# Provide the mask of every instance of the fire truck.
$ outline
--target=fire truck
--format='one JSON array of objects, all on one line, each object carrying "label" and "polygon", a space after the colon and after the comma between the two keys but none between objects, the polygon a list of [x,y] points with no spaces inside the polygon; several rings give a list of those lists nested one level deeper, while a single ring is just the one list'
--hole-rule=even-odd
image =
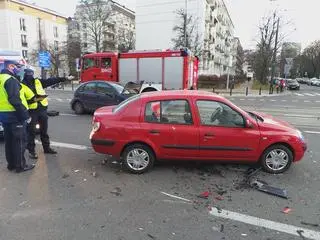
[{"label": "fire truck", "polygon": [[179,50],[157,50],[135,51],[130,51],[126,53],[106,52],[84,54],[81,60],[80,81],[85,82],[96,80],[113,81],[118,82],[125,87],[128,83],[139,85],[139,93],[152,91],[190,89],[197,89],[198,71],[198,66],[199,62],[198,58],[191,53],[188,49],[183,49]]}]

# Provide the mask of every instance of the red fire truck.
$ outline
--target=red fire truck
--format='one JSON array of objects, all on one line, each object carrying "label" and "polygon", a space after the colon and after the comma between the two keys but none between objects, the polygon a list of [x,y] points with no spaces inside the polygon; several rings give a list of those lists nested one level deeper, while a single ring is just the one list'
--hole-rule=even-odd
[{"label": "red fire truck", "polygon": [[106,52],[85,54],[81,60],[81,67],[80,76],[81,82],[86,82],[94,80],[101,80],[118,82],[124,86],[129,83],[134,83],[140,86],[140,92],[181,89],[197,89],[198,71],[198,58],[192,55],[192,53],[188,50],[183,49],[181,50],[162,50],[140,51],[132,51],[125,53]]}]

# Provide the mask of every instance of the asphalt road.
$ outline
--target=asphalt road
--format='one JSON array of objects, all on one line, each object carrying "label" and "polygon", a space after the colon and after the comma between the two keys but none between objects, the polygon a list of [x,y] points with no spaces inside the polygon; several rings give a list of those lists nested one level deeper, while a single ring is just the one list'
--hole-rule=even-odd
[{"label": "asphalt road", "polygon": [[[320,125],[320,88],[303,86],[300,91],[278,96],[258,97],[231,97],[230,99],[243,108],[267,112],[290,122],[303,131],[308,143],[308,151],[303,161],[294,165],[287,173],[275,176],[260,172],[257,176],[271,185],[287,189],[289,200],[267,195],[242,185],[246,170],[251,166],[241,165],[233,165],[185,163],[163,163],[156,166],[151,172],[141,175],[132,175],[123,171],[121,166],[109,162],[102,164],[104,156],[94,153],[90,147],[88,136],[90,129],[91,116],[75,116],[68,105],[73,93],[58,90],[48,91],[51,109],[60,111],[60,116],[50,118],[49,128],[51,139],[60,153],[56,156],[44,156],[39,146],[39,158],[36,170],[18,175],[7,171],[4,155],[4,146],[0,143],[0,239],[23,239],[27,240],[42,239],[126,239],[130,240],[141,239],[227,239],[235,240],[242,239],[302,239],[295,230],[304,229],[303,235],[312,239],[320,239],[309,236],[320,234],[320,227],[304,225],[300,222],[320,224],[320,208],[319,204],[320,192],[319,180],[320,160]],[[236,213],[227,215],[232,219],[224,218],[210,211],[214,207],[222,208],[222,213],[229,211]],[[198,195],[206,190],[213,193],[208,199],[199,198]],[[288,215],[281,212],[287,206],[293,210]],[[223,199],[217,200],[218,193],[223,194]],[[281,223],[290,225],[281,228]]]}]

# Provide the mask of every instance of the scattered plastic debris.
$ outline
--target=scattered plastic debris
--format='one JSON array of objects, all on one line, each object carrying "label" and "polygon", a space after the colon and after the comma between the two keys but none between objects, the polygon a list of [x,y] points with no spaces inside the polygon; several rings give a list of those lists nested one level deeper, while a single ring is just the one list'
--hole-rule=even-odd
[{"label": "scattered plastic debris", "polygon": [[150,234],[147,234],[148,237],[152,239],[156,239],[156,237]]},{"label": "scattered plastic debris", "polygon": [[287,191],[284,189],[279,188],[268,185],[267,183],[259,180],[254,180],[250,182],[250,186],[254,187],[255,188],[259,191],[272,195],[287,199],[288,199]]},{"label": "scattered plastic debris", "polygon": [[210,192],[206,191],[202,193],[197,197],[201,198],[208,199],[208,197],[212,194]]},{"label": "scattered plastic debris", "polygon": [[83,181],[86,182],[88,180],[84,178]]},{"label": "scattered plastic debris", "polygon": [[220,228],[220,232],[223,232],[224,230],[224,224],[221,224]]},{"label": "scattered plastic debris", "polygon": [[247,236],[247,234],[243,233],[242,232],[241,236]]},{"label": "scattered plastic debris", "polygon": [[220,201],[224,200],[224,197],[220,195],[216,196],[215,195],[215,199]]},{"label": "scattered plastic debris", "polygon": [[285,207],[282,211],[283,213],[288,214],[292,211],[292,209],[288,207]]},{"label": "scattered plastic debris", "polygon": [[92,175],[93,177],[97,177],[97,175],[98,177],[97,172],[93,172]]},{"label": "scattered plastic debris", "polygon": [[320,225],[316,223],[312,223],[301,221],[301,224],[304,225],[315,227],[319,227]]},{"label": "scattered plastic debris", "polygon": [[142,231],[145,230],[141,227],[139,227],[138,230]]},{"label": "scattered plastic debris", "polygon": [[303,235],[304,231],[302,230],[297,230],[298,235],[304,240],[306,240],[306,239]]},{"label": "scattered plastic debris", "polygon": [[70,175],[66,173],[61,177],[64,179],[69,177]]},{"label": "scattered plastic debris", "polygon": [[74,170],[75,173],[77,173],[81,171],[77,169],[78,170]]},{"label": "scattered plastic debris", "polygon": [[25,205],[26,203],[27,205],[27,201],[24,201],[19,204],[20,207]]},{"label": "scattered plastic debris", "polygon": [[121,191],[122,190],[118,187],[117,187],[112,191],[110,193],[116,196],[122,196]]}]

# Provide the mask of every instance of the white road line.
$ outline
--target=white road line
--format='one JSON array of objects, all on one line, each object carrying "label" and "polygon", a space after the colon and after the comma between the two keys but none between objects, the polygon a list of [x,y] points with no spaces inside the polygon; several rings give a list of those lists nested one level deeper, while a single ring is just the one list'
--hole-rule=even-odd
[{"label": "white road line", "polygon": [[63,113],[58,114],[61,116],[68,116],[79,117],[79,115],[73,114]]},{"label": "white road line", "polygon": [[306,93],[305,94],[305,95],[310,96],[316,96],[314,94]]},{"label": "white road line", "polygon": [[320,93],[315,93],[315,95],[320,96]]},{"label": "white road line", "polygon": [[277,100],[272,99],[269,101],[275,102]]},{"label": "white road line", "polygon": [[191,200],[187,199],[177,196],[164,192],[160,192],[163,194],[170,197],[181,200],[188,202],[193,202]]},{"label": "white road line", "polygon": [[73,99],[68,98],[65,100],[70,101]]},{"label": "white road line", "polygon": [[241,99],[243,98],[239,99],[240,101],[244,101],[246,99]]},{"label": "white road line", "polygon": [[[66,143],[57,142],[51,141],[51,145],[57,147],[67,148],[71,149],[80,150],[86,150],[90,149],[90,147],[82,145],[78,145]],[[40,141],[36,140],[36,143],[38,144],[42,143]]]},{"label": "white road line", "polygon": [[281,100],[282,102],[286,102],[288,100]]},{"label": "white road line", "polygon": [[261,102],[266,100],[264,100],[264,99],[260,99]]},{"label": "white road line", "polygon": [[303,101],[306,103],[307,103],[311,102],[308,100]]},{"label": "white road line", "polygon": [[299,93],[295,93],[295,95],[300,96],[304,96],[304,95]]},{"label": "white road line", "polygon": [[314,131],[304,131],[305,133],[314,134],[319,134],[320,136],[320,132]]},{"label": "white road line", "polygon": [[286,233],[292,235],[298,236],[300,235],[296,232],[299,230],[303,230],[302,234],[305,238],[319,240],[320,238],[320,232],[315,231],[304,228],[302,228],[295,226],[281,223],[268,220],[251,216],[239,213],[226,210],[221,210],[220,214],[217,208],[212,208],[210,212],[211,215],[217,217],[228,219],[252,225],[259,227],[270,229],[276,231]]},{"label": "white road line", "polygon": [[64,101],[60,98],[56,98],[57,101],[61,102]]},{"label": "white road line", "polygon": [[[316,118],[319,116],[313,115],[307,115],[303,114],[305,115],[293,114],[283,114],[283,115],[283,116],[294,117],[309,118]],[[281,116],[282,114],[276,114],[278,115],[276,116]],[[274,115],[276,115],[275,113]]]},{"label": "white road line", "polygon": [[320,103],[320,101],[315,101],[318,103]]}]

